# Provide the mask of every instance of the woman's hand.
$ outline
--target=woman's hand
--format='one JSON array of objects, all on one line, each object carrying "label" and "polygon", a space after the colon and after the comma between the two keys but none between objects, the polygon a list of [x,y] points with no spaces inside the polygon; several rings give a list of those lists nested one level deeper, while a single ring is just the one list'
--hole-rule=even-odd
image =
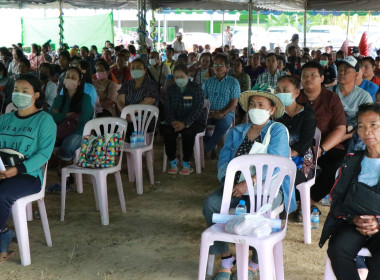
[{"label": "woman's hand", "polygon": [[370,236],[376,234],[379,230],[379,225],[378,221],[376,217],[372,215],[362,215],[360,216],[356,216],[353,218],[353,222],[356,227],[356,231],[357,230],[363,235]]},{"label": "woman's hand", "polygon": [[5,170],[7,171],[0,171],[0,180],[7,179],[15,176],[19,173],[18,172],[16,167],[10,167]]},{"label": "woman's hand", "polygon": [[237,184],[233,187],[232,195],[235,197],[241,197],[247,190],[247,185],[245,181],[241,182]]}]

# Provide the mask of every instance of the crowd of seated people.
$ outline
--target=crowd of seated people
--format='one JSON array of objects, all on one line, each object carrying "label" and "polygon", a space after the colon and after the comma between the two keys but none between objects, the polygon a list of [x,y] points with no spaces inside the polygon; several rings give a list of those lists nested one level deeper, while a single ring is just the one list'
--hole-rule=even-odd
[{"label": "crowd of seated people", "polygon": [[[67,119],[76,119],[77,125],[75,130],[64,137],[59,129],[54,143],[59,149],[60,166],[68,165],[75,156],[75,151],[80,147],[83,128],[86,122],[95,117],[118,116],[125,106],[136,104],[148,104],[160,107],[160,120],[167,156],[170,162],[169,174],[190,175],[193,171],[190,164],[195,135],[206,130],[204,141],[204,157],[213,159],[219,156],[218,167],[219,178],[222,184],[226,166],[234,157],[249,153],[255,142],[261,143],[271,124],[276,124],[271,128],[273,140],[267,153],[291,157],[297,164],[297,185],[309,179],[314,175],[314,159],[318,159],[319,172],[315,184],[311,189],[311,209],[317,209],[317,202],[330,193],[334,185],[336,170],[341,166],[347,152],[359,147],[362,151],[370,141],[363,138],[363,130],[358,129],[357,113],[360,106],[380,101],[380,56],[376,58],[350,55],[340,50],[335,53],[329,45],[324,51],[302,48],[298,45],[299,37],[295,33],[284,53],[279,46],[272,52],[262,48],[257,52],[245,48],[241,53],[231,45],[212,50],[208,44],[203,46],[194,44],[192,53],[179,52],[169,44],[164,50],[152,51],[148,48],[144,53],[138,52],[134,44],[115,46],[108,40],[99,54],[97,46],[72,46],[62,45],[55,53],[48,42],[41,46],[34,43],[28,56],[18,44],[11,49],[0,47],[0,103],[3,114],[8,104],[12,103],[15,81],[27,74],[40,80],[39,94],[44,97],[40,107],[49,112],[57,126]],[[216,280],[229,279],[233,258],[225,245],[219,243],[211,251],[222,254],[222,270],[216,276]],[[223,186],[205,200],[204,209],[207,225],[211,225],[211,215],[220,209]],[[243,182],[235,181],[233,205],[245,194],[246,188]],[[176,158],[176,136],[182,135],[183,147],[183,163]],[[313,138],[316,127],[321,131],[321,141],[318,155],[313,148]],[[278,203],[288,200],[287,186],[283,184]],[[250,267],[250,274],[255,274],[257,267],[257,259],[254,253]],[[210,107],[208,117],[204,113],[204,99],[208,99]],[[133,126],[128,126],[127,139],[133,133]],[[302,221],[299,206],[295,220]],[[295,195],[291,210],[297,210]],[[7,230],[2,224],[0,230]]]}]

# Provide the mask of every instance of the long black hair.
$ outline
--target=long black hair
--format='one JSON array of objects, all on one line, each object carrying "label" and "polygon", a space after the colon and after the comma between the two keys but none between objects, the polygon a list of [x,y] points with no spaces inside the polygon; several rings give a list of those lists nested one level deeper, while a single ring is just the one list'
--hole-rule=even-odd
[{"label": "long black hair", "polygon": [[[80,113],[82,110],[82,104],[84,93],[84,82],[82,73],[78,68],[74,67],[69,67],[66,72],[72,70],[77,72],[79,78],[80,84],[77,88],[76,92],[72,98],[70,102],[70,111],[73,112]],[[69,94],[67,89],[66,86],[63,86],[63,97],[64,99],[63,104],[65,104],[66,100],[66,98],[69,98]]]}]

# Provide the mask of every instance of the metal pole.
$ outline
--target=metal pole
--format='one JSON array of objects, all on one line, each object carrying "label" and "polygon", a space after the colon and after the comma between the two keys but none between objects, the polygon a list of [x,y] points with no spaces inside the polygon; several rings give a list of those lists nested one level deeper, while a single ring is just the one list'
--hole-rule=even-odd
[{"label": "metal pole", "polygon": [[257,49],[259,42],[259,35],[260,37],[259,33],[260,19],[261,12],[259,11],[261,10],[257,11],[257,36],[256,34],[257,41],[255,42],[256,46]]},{"label": "metal pole", "polygon": [[370,28],[371,16],[371,11],[369,11],[368,14],[368,29],[367,27],[368,31],[368,36],[370,32]]},{"label": "metal pole", "polygon": [[306,47],[307,37],[307,30],[306,32],[307,24],[307,3],[305,0],[304,15],[303,27],[304,35],[303,33],[304,37],[304,47]]},{"label": "metal pole", "polygon": [[158,13],[158,35],[157,46],[157,50],[160,50],[161,48],[161,29],[160,31],[161,27],[161,13],[159,8]]},{"label": "metal pole", "polygon": [[346,35],[346,39],[348,39],[349,30],[350,20],[350,11],[348,11],[347,27]]},{"label": "metal pole", "polygon": [[248,13],[249,17],[248,26],[248,56],[252,55],[251,54],[251,45],[252,29],[252,2],[251,0],[248,4]]},{"label": "metal pole", "polygon": [[210,34],[214,34],[214,30],[213,32],[214,28],[214,23],[213,16],[215,12],[213,12],[210,17]]},{"label": "metal pole", "polygon": [[223,11],[222,24],[222,49],[224,46],[224,15],[225,11]]},{"label": "metal pole", "polygon": [[164,33],[164,42],[167,42],[167,25],[166,14],[164,14],[164,31],[163,29]]}]

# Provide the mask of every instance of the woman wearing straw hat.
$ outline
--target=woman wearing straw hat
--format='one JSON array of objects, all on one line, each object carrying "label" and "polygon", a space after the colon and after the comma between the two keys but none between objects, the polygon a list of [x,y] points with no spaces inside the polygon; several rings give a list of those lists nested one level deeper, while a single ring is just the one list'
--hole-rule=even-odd
[{"label": "woman wearing straw hat", "polygon": [[[282,116],[284,111],[284,107],[280,99],[268,92],[252,91],[247,91],[242,93],[239,99],[240,105],[248,114],[250,119],[249,123],[236,126],[230,130],[226,138],[225,144],[220,153],[218,164],[218,178],[222,184],[220,188],[214,192],[204,201],[203,212],[208,227],[212,225],[212,217],[213,213],[220,213],[221,202],[222,200],[224,179],[229,162],[234,158],[241,155],[256,153],[262,153],[263,149],[268,154],[289,157],[289,139],[286,127],[282,124],[273,121],[269,118],[278,118]],[[214,279],[219,280],[230,279],[231,275],[231,268],[233,267],[235,258],[231,255],[227,243],[221,242],[216,242],[210,248],[210,254],[221,254],[222,260],[222,266]],[[250,205],[249,197],[245,194],[247,190],[247,186],[245,181],[239,182],[239,177],[238,175],[233,189],[230,208],[235,208],[241,199],[245,199],[248,210]],[[278,206],[283,202],[288,203],[289,191],[289,181],[284,180],[278,195],[274,200],[272,207],[274,208]],[[256,271],[258,267],[257,253],[253,249],[252,260],[249,264],[249,279],[253,279],[256,275]],[[290,213],[296,209],[295,197],[293,194],[290,209]],[[264,148],[265,140],[267,134],[271,136],[269,142]]]}]

